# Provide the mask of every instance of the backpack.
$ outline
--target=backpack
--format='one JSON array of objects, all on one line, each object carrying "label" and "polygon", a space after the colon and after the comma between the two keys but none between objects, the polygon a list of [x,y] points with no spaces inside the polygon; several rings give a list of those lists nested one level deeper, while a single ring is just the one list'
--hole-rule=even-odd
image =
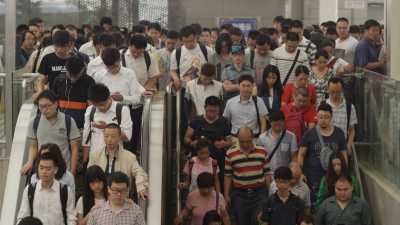
[{"label": "backpack", "polygon": [[252,69],[256,69],[254,67],[255,51],[256,50],[251,50],[250,53],[250,66]]},{"label": "backpack", "polygon": [[[151,59],[150,54],[146,51],[144,51],[144,55],[143,55],[144,57],[147,70],[148,73],[150,68],[151,63]],[[126,67],[126,60],[125,53],[126,53],[128,49],[126,47],[122,52],[121,56],[122,66]]]},{"label": "backpack", "polygon": [[[67,210],[66,212],[68,197],[68,186],[60,183],[60,196],[62,212],[63,216],[64,224],[67,225]],[[33,204],[36,187],[36,184],[32,185],[33,184],[29,184],[28,189],[28,198],[30,211],[30,215],[32,218],[33,214]]]},{"label": "backpack", "polygon": [[[178,47],[176,50],[176,55],[177,69],[178,74],[181,72],[179,72],[180,70],[180,62],[182,51],[182,47]],[[208,55],[206,46],[202,44],[199,44],[199,46],[204,57],[207,62],[208,62]]]},{"label": "backpack", "polygon": [[[92,125],[91,125],[94,120],[94,116],[96,112],[96,107],[93,106],[90,112],[89,119],[90,127],[90,131],[87,138],[85,142],[85,144],[88,144],[91,139],[92,133]],[[118,125],[122,124],[121,123],[122,117],[122,111],[123,105],[119,103],[117,103],[116,106],[116,116]]]},{"label": "backpack", "polygon": [[[306,128],[305,126],[304,115],[304,111],[302,110],[300,111],[289,111],[285,117],[285,122],[287,130],[288,130],[296,134],[300,133],[301,135],[303,134]],[[299,131],[300,128],[300,132]]]},{"label": "backpack", "polygon": [[[70,141],[71,123],[72,123],[71,119],[72,120],[70,116],[66,114],[64,114],[65,118],[65,124],[67,132],[68,144],[69,150],[71,150]],[[39,124],[41,117],[41,112],[38,110],[36,114],[36,116],[33,123],[33,129],[35,137],[37,137],[37,133]]]}]

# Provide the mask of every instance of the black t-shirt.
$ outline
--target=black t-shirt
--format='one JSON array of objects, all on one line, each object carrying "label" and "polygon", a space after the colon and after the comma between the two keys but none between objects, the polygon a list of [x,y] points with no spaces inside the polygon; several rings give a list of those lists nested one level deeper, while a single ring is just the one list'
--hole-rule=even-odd
[{"label": "black t-shirt", "polygon": [[194,131],[194,139],[198,139],[202,136],[206,137],[209,141],[213,142],[217,140],[220,140],[230,135],[230,124],[227,119],[223,117],[219,117],[216,121],[212,123],[208,123],[205,119],[204,116],[197,116],[191,121],[190,126]]},{"label": "black t-shirt", "polygon": [[298,197],[291,193],[288,199],[285,203],[280,199],[277,193],[271,195],[263,205],[262,210],[261,220],[268,223],[270,225],[293,225],[298,224],[301,218],[304,213],[305,207],[305,203]]},{"label": "black t-shirt", "polygon": [[[300,143],[300,147],[307,147],[307,152],[305,156],[304,163],[304,172],[309,182],[314,183],[314,182],[319,184],[320,179],[324,176],[326,172],[323,168],[321,164],[320,157],[322,146],[318,138],[316,127],[307,131],[304,135]],[[344,133],[340,128],[334,126],[334,130],[331,136],[322,136],[324,143],[327,145],[335,152],[346,150],[346,142],[345,138]]]},{"label": "black t-shirt", "polygon": [[49,86],[50,89],[53,90],[52,86],[56,77],[62,74],[65,74],[67,70],[65,66],[67,59],[63,59],[58,57],[54,52],[43,57],[42,62],[41,60],[40,66],[38,70],[39,73],[44,75],[47,77]]}]

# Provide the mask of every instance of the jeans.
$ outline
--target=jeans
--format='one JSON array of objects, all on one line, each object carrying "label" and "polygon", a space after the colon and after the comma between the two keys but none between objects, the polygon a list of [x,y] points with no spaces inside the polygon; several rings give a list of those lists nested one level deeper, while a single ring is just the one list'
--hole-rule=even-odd
[{"label": "jeans", "polygon": [[236,225],[258,225],[257,217],[261,210],[263,204],[267,198],[267,187],[261,187],[256,189],[243,189],[233,188],[231,193],[231,197],[233,213],[235,217]]}]

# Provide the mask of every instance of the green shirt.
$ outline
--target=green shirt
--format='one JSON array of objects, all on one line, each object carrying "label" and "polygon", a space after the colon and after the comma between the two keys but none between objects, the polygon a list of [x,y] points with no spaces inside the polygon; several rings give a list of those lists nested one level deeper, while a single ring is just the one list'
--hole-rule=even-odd
[{"label": "green shirt", "polygon": [[372,223],[371,213],[368,204],[363,200],[357,197],[353,197],[348,206],[344,209],[340,208],[336,200],[336,196],[332,196],[322,203],[315,216],[315,225],[336,225],[340,224],[351,225],[371,225]]}]

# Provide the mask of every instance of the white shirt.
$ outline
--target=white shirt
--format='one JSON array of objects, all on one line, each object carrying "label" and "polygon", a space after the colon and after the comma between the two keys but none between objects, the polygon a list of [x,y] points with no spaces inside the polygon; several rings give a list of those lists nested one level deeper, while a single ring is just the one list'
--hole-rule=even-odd
[{"label": "white shirt", "polygon": [[83,53],[89,56],[90,60],[94,59],[96,56],[96,49],[93,44],[93,41],[90,41],[84,44],[79,48],[79,52]]},{"label": "white shirt", "polygon": [[140,84],[136,78],[136,74],[133,70],[123,67],[121,67],[120,71],[116,74],[109,73],[107,69],[103,69],[94,74],[93,79],[98,83],[102,83],[107,86],[111,93],[118,92],[123,96],[123,103],[128,104],[135,104],[139,103],[142,95],[145,90],[143,86]]},{"label": "white shirt", "polygon": [[[84,212],[83,201],[83,197],[81,196],[78,200],[76,206],[76,214],[78,217],[78,213],[79,214],[83,216]],[[95,197],[94,202],[94,206],[92,207],[99,207],[107,201],[104,199],[96,199]]]},{"label": "white shirt", "polygon": [[347,39],[343,40],[342,41],[339,37],[336,41],[336,49],[341,49],[345,50],[345,53],[344,60],[352,64],[354,63],[354,57],[357,45],[358,45],[358,40],[353,37],[350,34],[349,37]]},{"label": "white shirt", "polygon": [[160,73],[159,68],[157,62],[157,61],[149,52],[150,58],[150,62],[149,70],[147,70],[147,67],[146,62],[144,56],[137,58],[132,57],[131,52],[130,54],[129,48],[124,55],[125,55],[126,65],[126,67],[135,71],[138,82],[143,86],[145,85],[149,78],[152,78],[159,75]]},{"label": "white shirt", "polygon": [[[180,72],[180,76],[181,78],[191,69],[196,68],[199,72],[200,70],[202,65],[206,63],[207,62],[203,54],[199,45],[197,44],[195,48],[191,49],[187,49],[184,45],[181,48],[181,55],[179,68]],[[174,50],[171,55],[171,62],[170,69],[172,70],[176,70],[178,69],[176,57],[176,50]],[[207,47],[206,46],[207,50],[208,60],[212,60],[211,59],[213,55],[213,51],[211,48]]]},{"label": "white shirt", "polygon": [[[33,216],[41,220],[44,225],[64,225],[64,221],[63,217],[61,201],[60,196],[60,185],[58,181],[54,179],[53,185],[48,189],[42,187],[40,179],[37,183],[33,203]],[[67,215],[67,225],[76,225],[75,208],[75,197],[70,188],[68,188],[68,197],[66,209]],[[17,224],[22,218],[30,216],[30,210],[28,196],[28,185],[23,192],[22,200],[19,212],[17,218]]]},{"label": "white shirt", "polygon": [[206,86],[201,84],[199,84],[199,78],[195,78],[197,79],[192,80],[187,83],[186,90],[186,97],[190,99],[194,102],[196,109],[197,116],[198,115],[203,115],[205,112],[204,108],[205,102],[206,99],[210,96],[215,96],[221,98],[223,94],[223,86],[221,82],[214,80],[210,84]]},{"label": "white shirt", "polygon": [[[85,115],[85,120],[83,133],[82,146],[88,146],[92,149],[96,150],[97,149],[104,149],[105,147],[103,132],[103,130],[90,126],[90,113],[92,109],[93,105],[92,105],[87,108]],[[114,100],[109,110],[104,113],[97,110],[94,115],[93,122],[103,121],[107,124],[112,123],[117,123],[116,112],[116,106],[117,104]],[[132,135],[132,122],[129,108],[125,106],[122,110],[121,117],[121,122],[120,126],[122,131],[124,132],[128,139],[130,139]],[[89,143],[85,143],[90,132],[92,129],[92,135]]]},{"label": "white shirt", "polygon": [[96,73],[104,69],[106,69],[106,67],[101,57],[102,56],[97,56],[96,58],[92,59],[89,63],[87,67],[87,73],[89,76],[93,76]]},{"label": "white shirt", "polygon": [[[39,69],[41,62],[44,57],[45,56],[49,54],[54,53],[55,51],[54,45],[50,45],[41,50],[39,57],[37,62],[36,71],[34,71],[35,73]],[[32,71],[34,64],[38,51],[38,49],[36,49],[30,56],[30,57],[26,66],[26,69],[27,67],[29,71]]]}]

